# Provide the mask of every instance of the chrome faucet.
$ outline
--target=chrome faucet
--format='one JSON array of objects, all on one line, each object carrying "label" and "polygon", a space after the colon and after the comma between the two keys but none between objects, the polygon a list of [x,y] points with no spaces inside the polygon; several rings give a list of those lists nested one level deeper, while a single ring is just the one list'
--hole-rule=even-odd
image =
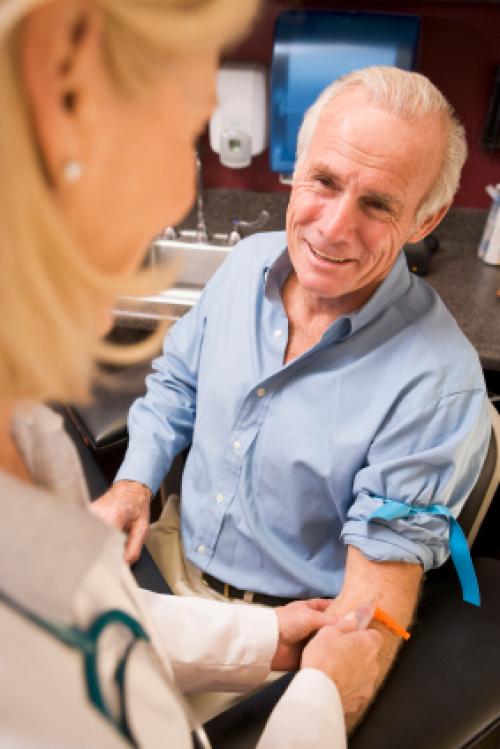
[{"label": "chrome faucet", "polygon": [[196,177],[197,195],[196,204],[197,214],[196,229],[183,229],[179,230],[171,226],[166,227],[158,238],[160,240],[165,240],[204,244],[211,244],[231,247],[241,240],[243,235],[263,228],[267,223],[270,217],[269,213],[263,210],[255,221],[232,219],[230,232],[224,233],[215,233],[209,236],[206,222],[203,189],[202,163],[197,148],[195,152],[196,166]]},{"label": "chrome faucet", "polygon": [[196,150],[196,160],[197,194],[197,222],[196,239],[200,242],[208,242],[208,234],[205,216],[203,190],[202,165],[198,150]]},{"label": "chrome faucet", "polygon": [[266,210],[262,210],[257,219],[252,222],[241,220],[232,220],[233,227],[227,238],[228,245],[233,246],[242,239],[241,230],[248,231],[251,233],[264,227],[267,223],[271,215]]}]

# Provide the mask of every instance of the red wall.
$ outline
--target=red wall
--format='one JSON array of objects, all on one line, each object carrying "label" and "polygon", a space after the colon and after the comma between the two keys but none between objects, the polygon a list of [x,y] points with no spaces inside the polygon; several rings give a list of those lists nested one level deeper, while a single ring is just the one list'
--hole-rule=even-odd
[{"label": "red wall", "polygon": [[[272,53],[273,23],[277,14],[285,9],[302,7],[322,9],[389,11],[415,13],[422,18],[420,55],[417,69],[428,76],[447,97],[455,108],[467,132],[470,154],[462,176],[462,184],[456,200],[457,205],[484,208],[491,202],[483,190],[485,185],[500,182],[500,152],[485,152],[479,144],[486,117],[496,63],[500,65],[500,4],[479,2],[474,3],[420,2],[410,3],[398,2],[373,3],[360,1],[343,4],[318,0],[314,3],[266,2],[259,20],[250,35],[239,48],[226,55],[225,60],[261,62],[270,68]],[[208,139],[204,137],[201,144],[201,151],[204,168],[204,183],[206,187],[227,187],[270,192],[289,189],[279,184],[277,175],[269,170],[267,152],[256,158],[248,168],[241,170],[232,170],[222,166],[208,145]]]}]

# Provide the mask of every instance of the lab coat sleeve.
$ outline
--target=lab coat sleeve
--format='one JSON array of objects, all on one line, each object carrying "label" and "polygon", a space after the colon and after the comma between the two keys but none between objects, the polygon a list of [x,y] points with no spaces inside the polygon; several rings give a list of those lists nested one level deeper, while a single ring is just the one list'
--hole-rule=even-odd
[{"label": "lab coat sleeve", "polygon": [[142,590],[142,595],[171,663],[177,683],[183,692],[203,691],[208,689],[222,691],[244,691],[259,686],[270,672],[270,664],[278,643],[278,624],[275,612],[269,608],[226,603],[197,598],[164,595]]},{"label": "lab coat sleeve", "polygon": [[313,669],[304,669],[297,674],[272,712],[256,749],[280,749],[284,746],[288,749],[345,749],[347,744],[343,711],[338,691],[334,683],[323,672]]}]

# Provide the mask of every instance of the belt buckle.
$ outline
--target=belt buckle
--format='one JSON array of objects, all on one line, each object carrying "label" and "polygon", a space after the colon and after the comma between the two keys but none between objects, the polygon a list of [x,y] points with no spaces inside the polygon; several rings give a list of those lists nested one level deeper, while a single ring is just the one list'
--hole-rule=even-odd
[{"label": "belt buckle", "polygon": [[205,576],[204,572],[202,572],[200,578],[201,583],[206,587],[209,588],[211,588]]},{"label": "belt buckle", "polygon": [[[222,594],[226,600],[230,601],[231,599],[229,592],[230,585],[227,583],[223,583],[223,592]],[[200,578],[203,585],[211,590],[214,590],[206,578],[204,572],[202,572]]]}]

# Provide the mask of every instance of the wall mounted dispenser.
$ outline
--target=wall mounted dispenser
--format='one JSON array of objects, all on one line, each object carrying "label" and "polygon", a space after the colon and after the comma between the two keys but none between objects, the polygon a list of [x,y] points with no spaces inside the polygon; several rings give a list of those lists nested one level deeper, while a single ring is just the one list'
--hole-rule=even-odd
[{"label": "wall mounted dispenser", "polygon": [[266,146],[267,116],[267,96],[266,73],[263,67],[252,64],[229,64],[221,66],[217,74],[217,89],[218,105],[210,120],[209,127],[210,146],[220,157],[221,163],[228,167],[237,169],[249,166],[251,158],[263,152]]},{"label": "wall mounted dispenser", "polygon": [[276,18],[271,79],[270,148],[270,168],[285,175],[293,173],[297,133],[306,110],[328,84],[350,71],[372,65],[392,65],[405,69],[412,69],[415,64],[420,28],[419,16],[386,13],[315,11],[285,11]]}]

